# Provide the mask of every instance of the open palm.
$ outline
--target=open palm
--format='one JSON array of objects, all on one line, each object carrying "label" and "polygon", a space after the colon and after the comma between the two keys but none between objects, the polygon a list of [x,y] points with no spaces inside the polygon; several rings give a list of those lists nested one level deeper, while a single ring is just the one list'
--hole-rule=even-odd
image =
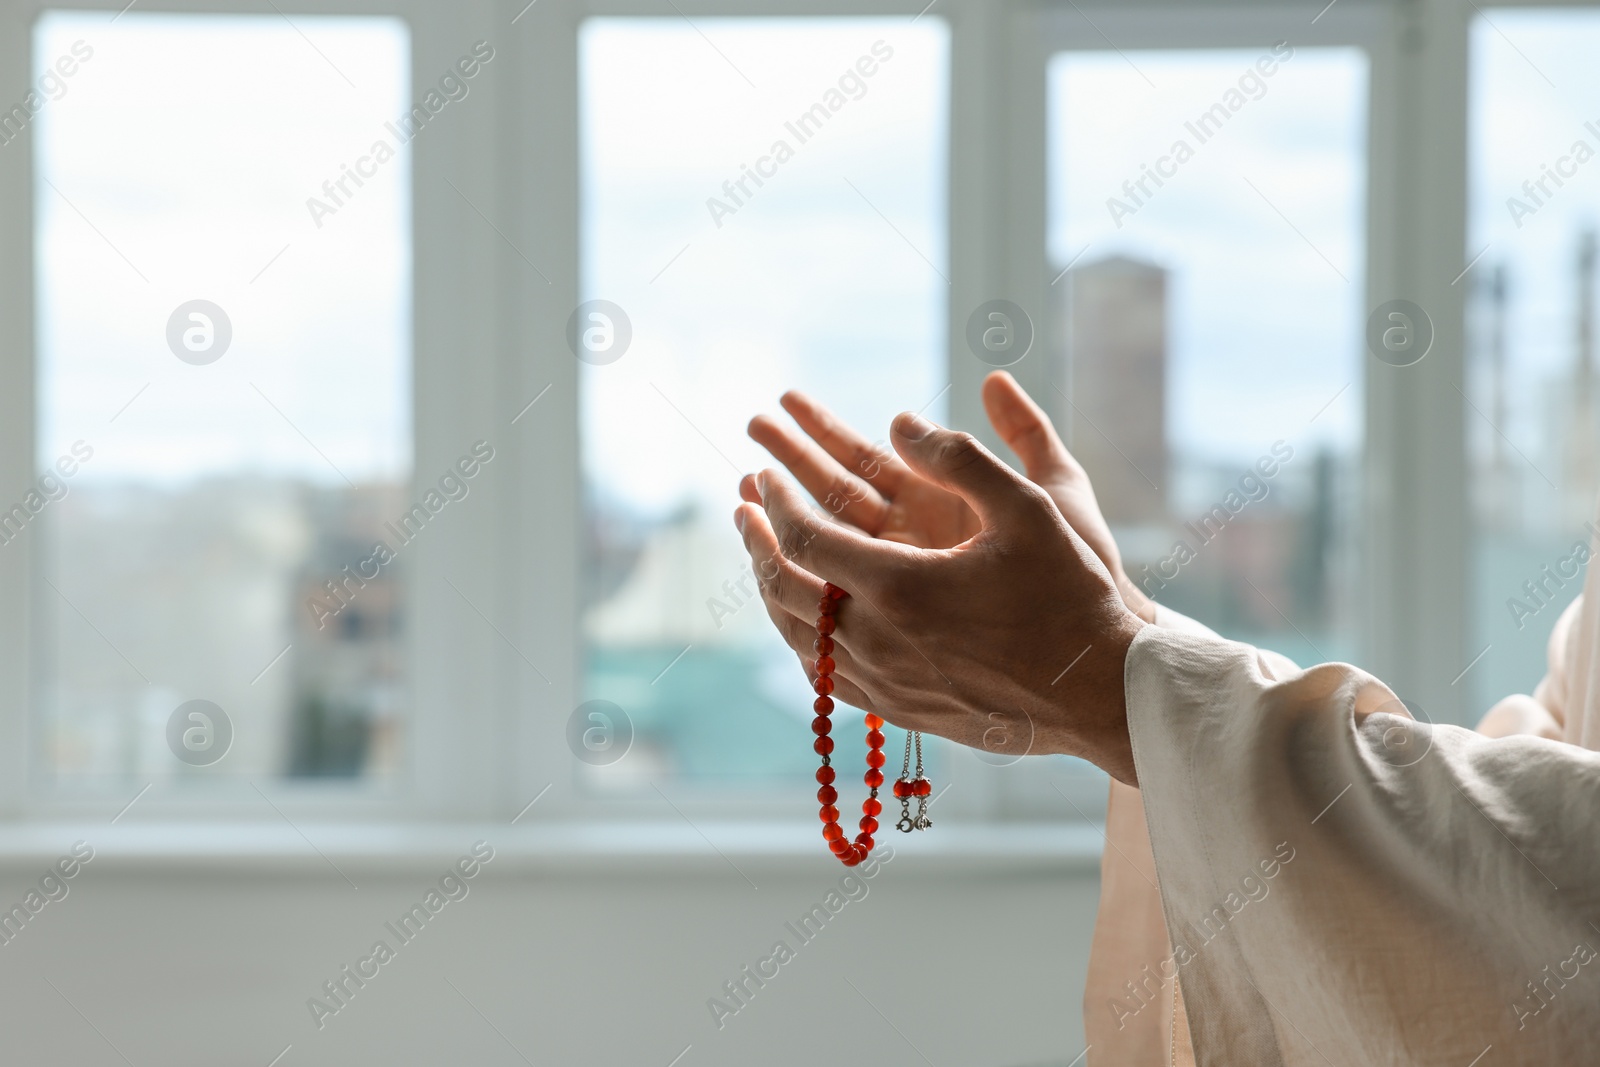
[{"label": "open palm", "polygon": [[[977,516],[961,497],[915,474],[890,448],[877,446],[805,395],[791,390],[779,401],[804,433],[804,437],[769,416],[756,416],[749,425],[749,434],[791,472],[831,517],[871,536],[923,548],[950,548],[967,540],[982,528]],[[1021,460],[1028,478],[1048,493],[1066,520],[1105,564],[1131,607],[1139,611],[1146,601],[1124,575],[1117,547],[1096,500],[1088,475],[1069,453],[1046,416],[1008,373],[996,370],[985,379],[982,396],[990,422],[1002,440]],[[741,481],[741,496],[754,504],[761,501],[753,476]]]}]

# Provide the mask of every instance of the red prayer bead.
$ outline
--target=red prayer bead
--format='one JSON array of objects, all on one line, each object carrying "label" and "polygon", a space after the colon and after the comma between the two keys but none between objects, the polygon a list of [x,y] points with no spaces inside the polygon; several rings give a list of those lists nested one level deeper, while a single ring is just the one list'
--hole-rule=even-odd
[{"label": "red prayer bead", "polygon": [[893,784],[893,795],[897,798],[904,798],[911,796],[911,787],[909,782],[903,779],[898,779]]},{"label": "red prayer bead", "polygon": [[[873,713],[865,717],[868,768],[862,779],[873,792],[862,804],[861,830],[853,844],[847,841],[838,823],[836,772],[827,762],[817,771],[819,816],[824,824],[823,835],[830,849],[846,866],[853,867],[862,863],[874,847],[874,833],[880,828],[876,817],[883,811],[876,793],[886,780],[881,768],[887,760],[881,750],[886,740],[881,731],[885,720]],[[834,748],[829,715],[836,705],[829,695],[834,689],[833,674],[836,668],[834,639],[830,636],[836,629],[837,603],[849,594],[831,583],[826,583],[818,608],[814,689],[818,695],[812,706],[816,714],[812,726],[816,737],[812,748],[826,760]],[[895,783],[896,796],[911,796],[912,786],[904,781]]]},{"label": "red prayer bead", "polygon": [[931,782],[927,779],[923,778],[919,778],[912,783],[912,791],[914,796],[927,796],[931,794]]}]

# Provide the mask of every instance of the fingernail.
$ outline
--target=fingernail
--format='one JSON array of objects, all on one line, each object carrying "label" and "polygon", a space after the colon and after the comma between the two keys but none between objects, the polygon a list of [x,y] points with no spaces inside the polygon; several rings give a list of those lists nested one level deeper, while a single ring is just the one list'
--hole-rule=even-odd
[{"label": "fingernail", "polygon": [[911,441],[918,441],[924,438],[934,429],[933,425],[916,414],[907,412],[902,414],[896,419],[894,429],[902,437]]},{"label": "fingernail", "polygon": [[741,535],[743,535],[746,519],[742,506],[736,510],[734,517],[736,528]]}]

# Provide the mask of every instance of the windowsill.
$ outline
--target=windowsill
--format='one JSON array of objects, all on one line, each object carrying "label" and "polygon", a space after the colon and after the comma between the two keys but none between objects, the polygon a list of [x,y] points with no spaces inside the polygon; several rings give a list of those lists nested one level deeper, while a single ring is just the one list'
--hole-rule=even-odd
[{"label": "windowsill", "polygon": [[[107,824],[63,821],[0,825],[0,870],[22,873],[48,866],[82,839],[94,848],[93,870],[144,871],[186,870],[312,877],[365,874],[403,873],[452,863],[480,839],[496,848],[495,869],[533,876],[602,873],[673,873],[693,875],[781,870],[827,869],[825,848],[814,823],[687,823],[626,822],[507,825],[496,823],[302,824],[306,836],[285,824],[217,822]],[[906,840],[892,829],[880,832],[879,841],[896,847],[896,859],[931,873],[1018,873],[1097,874],[1103,842],[1100,824],[942,825]]]}]

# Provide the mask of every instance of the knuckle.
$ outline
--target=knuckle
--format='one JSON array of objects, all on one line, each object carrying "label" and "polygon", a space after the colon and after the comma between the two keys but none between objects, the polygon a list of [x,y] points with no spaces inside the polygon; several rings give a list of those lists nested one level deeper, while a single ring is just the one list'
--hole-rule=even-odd
[{"label": "knuckle", "polygon": [[777,556],[769,555],[753,562],[753,568],[757,581],[758,587],[765,592],[769,586],[777,580],[782,571],[781,559]]},{"label": "knuckle", "polygon": [[983,453],[976,438],[971,434],[963,431],[951,434],[941,445],[942,458],[948,470],[959,471],[983,459]]},{"label": "knuckle", "polygon": [[1024,501],[1032,510],[1043,512],[1054,510],[1054,502],[1047,492],[1032,482],[1023,482],[1018,486]]},{"label": "knuckle", "polygon": [[864,476],[870,479],[876,476],[881,471],[884,459],[884,454],[880,444],[859,444],[854,451],[853,462],[856,469]]},{"label": "knuckle", "polygon": [[810,539],[808,531],[799,525],[791,523],[786,523],[778,535],[780,552],[785,559],[794,560],[802,558]]},{"label": "knuckle", "polygon": [[830,514],[838,515],[850,505],[864,500],[866,496],[865,486],[859,481],[848,476],[843,476],[835,481],[823,503]]},{"label": "knuckle", "polygon": [[1019,442],[1028,447],[1030,451],[1049,454],[1055,441],[1053,432],[1043,422],[1031,422],[1019,432]]}]

